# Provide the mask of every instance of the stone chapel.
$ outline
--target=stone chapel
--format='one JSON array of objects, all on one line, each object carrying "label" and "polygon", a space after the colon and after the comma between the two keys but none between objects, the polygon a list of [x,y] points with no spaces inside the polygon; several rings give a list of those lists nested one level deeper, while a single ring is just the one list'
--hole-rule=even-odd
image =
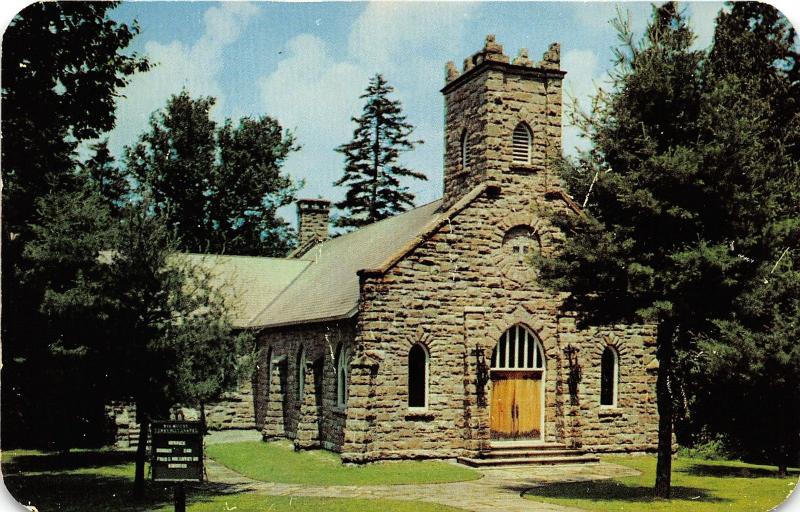
[{"label": "stone chapel", "polygon": [[293,270],[291,283],[251,320],[264,354],[254,381],[256,423],[266,439],[291,438],[298,448],[321,447],[340,452],[344,461],[359,462],[393,458],[457,458],[477,464],[498,454],[510,459],[533,455],[581,459],[581,453],[608,451],[642,452],[656,450],[657,440],[655,329],[646,325],[618,325],[578,330],[574,316],[560,310],[564,296],[539,287],[527,258],[531,253],[551,254],[562,234],[547,222],[547,212],[561,209],[580,215],[580,209],[562,190],[552,162],[561,155],[562,81],[558,44],[552,44],[539,63],[530,61],[524,49],[511,61],[491,35],[482,50],[466,59],[460,73],[452,62],[446,66],[445,107],[444,193],[442,199],[331,240],[327,236],[329,203],[318,199],[298,202],[300,243],[289,259],[301,262]]},{"label": "stone chapel", "polygon": [[261,355],[252,383],[252,404],[240,410],[253,415],[241,424],[261,428],[265,440],[290,438],[298,449],[321,447],[341,453],[344,462],[413,458],[457,458],[469,464],[593,461],[597,452],[640,452],[656,450],[658,417],[655,398],[657,363],[654,325],[616,325],[579,329],[574,315],[561,310],[564,295],[541,288],[527,258],[533,253],[552,254],[562,236],[547,220],[551,211],[581,215],[580,209],[562,189],[553,162],[561,155],[562,81],[558,43],[550,46],[539,63],[529,60],[526,49],[511,61],[492,35],[487,37],[484,48],[465,60],[461,71],[451,62],[446,65],[443,198],[336,238],[328,238],[328,202],[320,199],[298,201],[300,245],[286,258],[227,258],[225,265],[236,268],[244,305],[238,325],[256,330]]}]

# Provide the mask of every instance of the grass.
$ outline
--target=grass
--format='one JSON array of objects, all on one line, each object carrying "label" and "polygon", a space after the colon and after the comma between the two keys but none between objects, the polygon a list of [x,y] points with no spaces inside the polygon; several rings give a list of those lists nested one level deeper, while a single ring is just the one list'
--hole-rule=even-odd
[{"label": "grass", "polygon": [[[138,501],[131,497],[135,453],[103,449],[98,450],[74,450],[65,455],[34,450],[14,450],[1,452],[3,479],[9,491],[21,504],[36,506],[40,511],[84,512],[92,510],[128,512],[161,511],[173,511],[171,487],[147,481],[146,497]],[[374,500],[277,496],[269,496],[252,493],[237,493],[226,484],[212,483],[187,486],[187,511],[192,512],[215,512],[234,509],[238,512],[317,512],[321,510],[335,512],[378,510],[385,512],[455,512],[459,510],[451,507],[414,501]]]},{"label": "grass", "polygon": [[233,470],[255,480],[285,483],[319,485],[374,485],[453,482],[477,479],[481,474],[471,469],[444,462],[432,461],[407,461],[374,463],[361,466],[344,466],[337,454],[322,450],[294,452],[290,443],[253,441],[212,445],[207,446],[207,455]]},{"label": "grass", "polygon": [[528,490],[524,496],[532,500],[579,508],[589,511],[600,510],[606,511],[611,510],[623,512],[646,510],[650,512],[764,512],[770,510],[785,500],[796,484],[798,471],[794,471],[792,477],[778,478],[773,468],[734,461],[712,461],[697,459],[677,458],[673,461],[672,484],[672,498],[668,500],[656,499],[652,497],[656,462],[655,456],[630,457],[603,457],[603,461],[631,467],[640,471],[642,475],[605,481],[548,485]]},{"label": "grass", "polygon": [[[415,501],[377,500],[330,498],[275,496],[267,496],[255,494],[241,494],[229,497],[220,497],[208,502],[199,502],[187,506],[187,512],[215,512],[235,510],[241,512],[361,512],[373,510],[379,510],[383,512],[463,512],[463,510],[441,505]],[[170,512],[174,509],[170,506],[162,508],[159,512]]]},{"label": "grass", "polygon": [[11,495],[22,504],[35,506],[42,511],[53,511],[76,512],[90,510],[113,510],[125,512],[152,510],[172,501],[172,492],[170,488],[146,481],[146,498],[135,502],[131,496],[133,481],[135,453],[100,449],[102,450],[73,450],[67,454],[51,453],[34,450],[20,450],[2,451],[2,462],[3,480]]}]

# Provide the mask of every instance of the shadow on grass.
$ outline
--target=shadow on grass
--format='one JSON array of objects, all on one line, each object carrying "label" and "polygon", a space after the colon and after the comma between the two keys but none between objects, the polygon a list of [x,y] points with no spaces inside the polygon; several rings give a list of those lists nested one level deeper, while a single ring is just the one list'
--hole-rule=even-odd
[{"label": "shadow on grass", "polygon": [[[54,454],[22,455],[3,465],[3,480],[10,494],[23,505],[33,505],[43,511],[79,512],[97,510],[111,510],[123,512],[148,511],[161,509],[172,510],[173,492],[171,485],[146,481],[145,498],[135,500],[132,495],[133,485],[133,467],[134,453],[106,451],[73,452],[66,457]],[[241,492],[240,488],[221,483],[187,484],[187,503],[209,501],[218,496]]]},{"label": "shadow on grass", "polygon": [[[684,472],[690,475],[705,477],[729,477],[752,478],[778,477],[777,469],[744,467],[733,465],[706,464],[702,463],[692,463]],[[789,470],[789,475],[796,475],[800,474],[800,470],[796,469]]]},{"label": "shadow on grass", "polygon": [[[595,501],[611,500],[646,503],[654,500],[652,486],[628,485],[611,480],[570,483],[548,484],[526,490],[524,496],[532,498],[539,497],[573,499],[585,499]],[[672,486],[672,499],[680,499],[701,502],[711,502],[718,503],[731,501],[710,494],[705,490],[700,488],[679,486]]]},{"label": "shadow on grass", "polygon": [[17,455],[11,461],[2,463],[2,470],[5,475],[11,475],[20,473],[41,472],[56,472],[124,465],[135,462],[136,453],[132,451],[90,450],[80,450],[63,454],[55,452],[30,455]]}]

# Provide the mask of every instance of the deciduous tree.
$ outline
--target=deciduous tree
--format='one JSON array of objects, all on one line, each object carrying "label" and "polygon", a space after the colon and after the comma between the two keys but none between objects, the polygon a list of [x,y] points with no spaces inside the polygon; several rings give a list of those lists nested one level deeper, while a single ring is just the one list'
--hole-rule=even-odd
[{"label": "deciduous tree", "polygon": [[266,115],[258,119],[243,118],[236,124],[227,119],[220,127],[209,116],[216,100],[210,97],[193,99],[185,90],[171,97],[164,109],[153,114],[148,131],[141,136],[137,144],[126,149],[125,163],[128,172],[139,184],[139,191],[152,197],[155,211],[164,216],[179,236],[179,248],[186,252],[278,256],[285,254],[291,243],[291,232],[284,220],[277,214],[277,209],[293,201],[296,187],[289,176],[281,172],[281,167],[287,156],[298,148],[292,134],[282,129],[278,122]]}]

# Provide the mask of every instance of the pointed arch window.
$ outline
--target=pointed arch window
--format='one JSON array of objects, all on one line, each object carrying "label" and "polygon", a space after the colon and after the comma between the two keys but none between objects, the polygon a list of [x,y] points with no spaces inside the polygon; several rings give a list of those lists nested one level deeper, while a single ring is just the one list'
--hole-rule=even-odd
[{"label": "pointed arch window", "polygon": [[609,346],[603,352],[601,358],[601,375],[600,404],[603,406],[608,406],[612,407],[617,405],[619,362],[619,356],[616,350]]},{"label": "pointed arch window", "polygon": [[462,169],[467,169],[470,165],[470,151],[468,137],[468,133],[466,129],[462,133],[460,143],[461,155],[461,159]]},{"label": "pointed arch window", "polygon": [[271,379],[272,379],[273,365],[272,361],[273,357],[273,350],[271,346],[267,349],[266,362],[266,367],[265,392],[265,396],[269,399]]},{"label": "pointed arch window", "polygon": [[347,403],[349,394],[348,389],[349,363],[349,350],[342,344],[340,344],[337,351],[336,365],[337,401],[337,407],[345,407]]},{"label": "pointed arch window", "polygon": [[419,344],[415,344],[410,348],[408,356],[408,404],[409,408],[426,408],[428,404],[428,388],[429,366],[429,358],[428,353],[423,346]]},{"label": "pointed arch window", "polygon": [[491,358],[491,370],[543,370],[545,366],[545,359],[542,347],[536,335],[521,325],[515,325],[504,333],[493,350]]},{"label": "pointed arch window", "polygon": [[306,363],[305,350],[303,346],[301,345],[297,355],[296,368],[297,398],[298,397],[298,402],[302,402],[303,397],[304,393],[305,381],[305,369]]},{"label": "pointed arch window", "polygon": [[521,122],[516,127],[513,132],[512,139],[512,160],[514,163],[527,164],[531,163],[531,152],[532,140],[531,131],[525,123]]}]

